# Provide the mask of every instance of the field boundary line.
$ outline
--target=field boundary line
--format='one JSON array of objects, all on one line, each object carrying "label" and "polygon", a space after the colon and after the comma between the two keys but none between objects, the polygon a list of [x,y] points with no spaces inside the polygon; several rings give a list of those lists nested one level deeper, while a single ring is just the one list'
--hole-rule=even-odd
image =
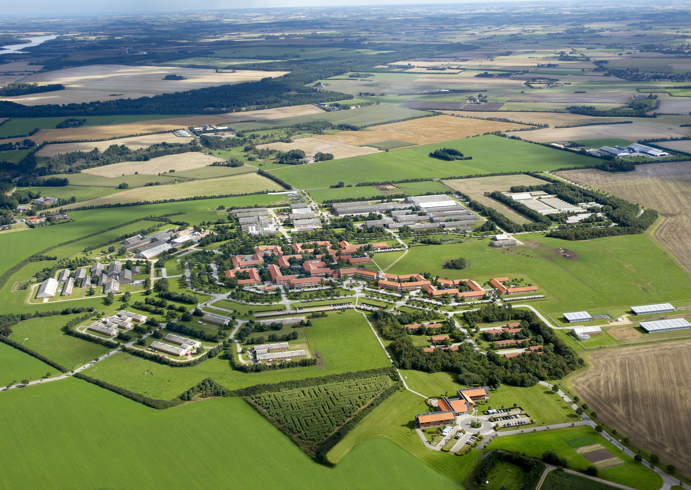
[{"label": "field boundary line", "polygon": [[687,277],[691,278],[691,271],[687,270],[682,264],[678,262],[676,258],[661,244],[655,236],[655,233],[660,226],[661,226],[665,219],[662,215],[659,215],[658,220],[650,227],[645,231],[645,235],[647,235],[656,246],[678,267],[682,270]]}]

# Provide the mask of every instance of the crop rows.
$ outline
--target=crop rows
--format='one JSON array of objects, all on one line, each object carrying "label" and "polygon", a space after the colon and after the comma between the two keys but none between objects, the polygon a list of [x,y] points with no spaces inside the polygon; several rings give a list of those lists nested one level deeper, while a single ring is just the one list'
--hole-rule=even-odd
[{"label": "crop rows", "polygon": [[266,412],[266,416],[289,433],[293,434],[303,441],[319,442],[324,440],[333,430],[342,425],[360,408],[390,385],[390,379],[386,376],[338,382],[277,392],[269,392],[249,398]]}]

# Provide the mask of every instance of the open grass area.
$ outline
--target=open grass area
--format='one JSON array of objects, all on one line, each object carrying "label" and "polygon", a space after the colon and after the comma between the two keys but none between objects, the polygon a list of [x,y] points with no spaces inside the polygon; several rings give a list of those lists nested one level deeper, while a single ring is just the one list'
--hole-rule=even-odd
[{"label": "open grass area", "polygon": [[[489,248],[487,240],[470,239],[461,244],[412,247],[406,256],[389,269],[388,273],[403,274],[426,271],[450,279],[471,278],[482,283],[493,277],[529,275],[530,282],[538,286],[540,294],[545,294],[548,299],[534,304],[538,309],[561,316],[562,312],[607,309],[628,307],[638,304],[651,304],[691,300],[691,281],[677,265],[645,235],[632,235],[585,241],[567,241],[545,237],[539,234],[521,235],[521,240],[527,245],[498,250]],[[468,270],[454,271],[441,268],[444,262],[457,257],[464,257],[469,263]],[[559,252],[560,248],[570,249],[569,258],[563,258]]]},{"label": "open grass area", "polygon": [[404,255],[405,251],[398,251],[396,252],[386,252],[378,253],[374,255],[373,260],[382,270],[386,270],[393,263],[398,259]]},{"label": "open grass area", "polygon": [[[391,442],[380,439],[366,442],[357,448],[335,468],[328,468],[313,461],[240,398],[218,398],[158,411],[77,379],[68,379],[40,386],[9,392],[0,396],[0,411],[12,414],[12,423],[4,425],[0,446],[8,467],[0,475],[0,486],[4,488],[171,488],[199,486],[201,474],[205,485],[224,488],[230,482],[240,488],[279,488],[296,489],[321,487],[339,489],[366,488],[417,489],[429,484],[437,488],[457,488],[457,483],[426,465]],[[41,462],[41,471],[35,471],[37,456]]]},{"label": "open grass area", "polygon": [[576,475],[569,473],[552,471],[546,477],[541,488],[547,490],[561,490],[565,488],[574,489],[582,488],[592,490],[611,490],[613,487],[603,483],[595,481]]},{"label": "open grass area", "polygon": [[[599,160],[574,153],[561,151],[528,143],[490,135],[410,148],[406,148],[387,153],[382,153],[280,169],[271,171],[277,176],[299,188],[327,187],[341,181],[348,185],[363,182],[384,182],[394,180],[426,178],[436,178],[482,174],[497,172],[552,170],[567,167],[596,165]],[[448,162],[429,157],[429,153],[440,148],[451,148],[459,150],[466,156],[473,156],[472,160]]]},{"label": "open grass area", "polygon": [[[70,369],[80,366],[106,353],[110,350],[106,347],[64,334],[61,329],[68,321],[81,315],[61,315],[50,317],[31,319],[13,327],[13,334],[11,339]],[[90,324],[91,320],[83,323]]]},{"label": "open grass area", "polygon": [[45,196],[55,197],[59,199],[67,200],[74,196],[78,202],[103,197],[118,192],[116,187],[71,185],[61,187],[43,187],[41,190],[41,194]]},{"label": "open grass area", "polygon": [[[212,378],[227,388],[233,390],[257,384],[275,383],[293,379],[300,379],[389,366],[388,360],[363,316],[357,312],[345,313],[330,313],[328,318],[311,320],[315,326],[305,329],[310,349],[314,352],[318,352],[323,360],[325,370],[316,366],[246,374],[231,369],[228,361],[216,358],[204,362],[194,367],[178,368],[162,365],[126,354],[117,354],[87,370],[86,374],[155,398],[172,399],[207,377]],[[155,375],[141,375],[147,370]]]},{"label": "open grass area", "polygon": [[[49,372],[54,375],[60,373],[55,368],[15,348],[0,342],[0,386],[4,386],[18,383],[25,379],[30,381],[40,379]],[[13,340],[18,340],[14,337]]]},{"label": "open grass area", "polygon": [[424,399],[408,391],[399,391],[390,397],[369,414],[328,453],[328,459],[339,466],[343,461],[347,461],[351,454],[368,441],[375,438],[384,438],[391,441],[439,472],[459,482],[463,481],[473,466],[483,453],[473,450],[461,457],[442,451],[432,451],[424,447],[418,435],[414,429],[414,418],[416,414],[428,412],[429,408],[425,403]]},{"label": "open grass area", "polygon": [[499,389],[491,391],[487,406],[482,404],[479,408],[484,411],[490,406],[495,409],[511,407],[515,404],[523,409],[531,418],[535,422],[535,426],[548,425],[579,421],[580,417],[555,393],[548,388],[538,385],[526,388],[503,385]]},{"label": "open grass area", "polygon": [[531,433],[528,428],[524,434],[497,437],[493,439],[487,447],[488,450],[499,449],[523,453],[528,456],[540,458],[545,451],[554,451],[562,457],[566,458],[571,469],[584,470],[592,464],[568,444],[564,438],[573,432],[580,432],[602,446],[616,457],[621,459],[632,471],[616,475],[609,475],[601,470],[599,477],[610,481],[642,490],[653,490],[659,488],[662,484],[662,478],[645,466],[638,463],[615,447],[592,428],[583,426],[578,428],[553,430]]},{"label": "open grass area", "polygon": [[527,476],[525,472],[518,466],[505,462],[498,462],[492,469],[487,478],[489,482],[486,488],[490,490],[512,489],[519,488],[523,485]]}]

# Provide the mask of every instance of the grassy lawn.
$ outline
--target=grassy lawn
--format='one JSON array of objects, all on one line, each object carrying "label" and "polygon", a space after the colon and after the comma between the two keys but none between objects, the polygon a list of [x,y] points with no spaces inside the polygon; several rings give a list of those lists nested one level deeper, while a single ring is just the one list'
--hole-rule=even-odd
[{"label": "grassy lawn", "polygon": [[[144,406],[113,393],[76,379],[69,379],[42,386],[13,391],[0,396],[0,411],[12,414],[12,422],[4,426],[0,447],[8,467],[0,475],[0,488],[163,488],[198,487],[202,474],[206,486],[225,487],[230,482],[239,488],[279,488],[296,489],[321,487],[339,489],[366,488],[417,489],[429,484],[437,488],[457,488],[457,483],[438,473],[396,445],[386,440],[368,441],[357,448],[335,468],[328,468],[311,460],[295,445],[239,398],[218,398],[159,411]],[[42,471],[35,471],[37,454],[40,458]]]},{"label": "grassy lawn", "polygon": [[[531,282],[539,287],[539,293],[547,295],[547,300],[535,303],[535,307],[547,313],[561,316],[564,312],[588,310],[591,314],[601,309],[610,310],[640,304],[688,301],[691,297],[691,280],[645,235],[633,235],[578,242],[565,241],[532,234],[522,236],[521,240],[528,245],[498,250],[488,248],[488,240],[470,239],[461,244],[414,247],[387,272],[397,274],[403,274],[426,271],[450,279],[471,278],[481,283],[498,276],[525,277],[528,273]],[[442,265],[447,260],[461,256],[470,263],[466,271],[443,270]],[[558,248],[567,248],[575,253],[570,254],[572,260],[560,256]]]},{"label": "grassy lawn", "polygon": [[[212,378],[230,390],[258,384],[283,382],[287,380],[321,376],[389,366],[389,362],[370,328],[361,314],[354,312],[342,313],[331,313],[329,318],[311,320],[314,326],[305,329],[311,351],[319,353],[324,362],[324,369],[315,366],[246,374],[231,369],[228,360],[216,358],[204,362],[194,367],[178,368],[162,365],[129,355],[117,354],[85,371],[90,376],[104,380],[154,398],[172,399],[207,377]],[[155,375],[142,375],[146,371],[153,372]]]},{"label": "grassy lawn", "polygon": [[602,446],[624,462],[631,471],[613,476],[601,471],[599,477],[613,482],[643,490],[651,490],[659,488],[662,484],[661,477],[643,465],[639,464],[612,445],[592,428],[587,426],[583,426],[572,429],[565,429],[553,430],[531,433],[526,429],[526,433],[517,435],[496,437],[488,446],[487,450],[498,449],[525,453],[526,455],[540,458],[545,451],[553,451],[566,458],[571,469],[585,470],[591,463],[568,444],[566,440],[572,440],[574,436],[568,437],[575,432],[579,432]]},{"label": "grassy lawn", "polygon": [[[411,148],[406,148],[387,153],[379,153],[271,171],[277,176],[299,188],[327,187],[341,181],[347,184],[365,182],[425,178],[435,178],[515,171],[541,171],[569,167],[594,165],[598,163],[596,159],[574,153],[561,151],[533,144],[495,136],[482,136]],[[457,149],[474,158],[470,160],[451,162],[434,159],[428,156],[431,151],[444,147]]]},{"label": "grassy lawn", "polygon": [[527,475],[520,467],[506,462],[498,462],[491,471],[487,478],[490,483],[485,487],[489,490],[513,489],[520,488],[524,483]]},{"label": "grassy lawn", "polygon": [[[466,387],[457,382],[456,375],[446,372],[429,373],[413,370],[400,370],[401,375],[410,389],[429,397],[437,396],[441,396],[447,393],[451,397],[456,395],[456,390]],[[418,336],[411,336],[415,340]],[[426,345],[430,343],[425,341]]]},{"label": "grassy lawn", "polygon": [[42,195],[54,197],[66,200],[74,196],[79,201],[89,200],[109,195],[118,191],[112,187],[90,186],[68,185],[63,187],[45,187],[41,189]]},{"label": "grassy lawn", "polygon": [[[83,340],[65,334],[60,330],[68,321],[81,315],[61,315],[50,317],[31,319],[13,327],[12,340],[17,342],[68,368],[74,368],[84,364],[106,353],[111,350],[104,346]],[[92,321],[85,321],[85,325]],[[53,372],[57,370],[50,368]]]},{"label": "grassy lawn", "polygon": [[374,255],[373,260],[383,271],[388,267],[406,252],[401,251],[396,252],[386,252],[378,253]]},{"label": "grassy lawn", "polygon": [[546,387],[539,385],[527,388],[502,385],[499,389],[490,392],[488,403],[479,406],[480,410],[484,411],[491,407],[496,409],[512,407],[514,403],[523,408],[537,426],[579,421],[580,417],[576,415],[558,395]]},{"label": "grassy lawn", "polygon": [[399,391],[376,408],[336,445],[328,454],[329,460],[340,465],[349,458],[352,453],[372,439],[383,438],[390,440],[439,472],[458,482],[463,481],[473,466],[481,456],[481,452],[473,450],[466,455],[459,457],[443,451],[432,451],[424,447],[418,435],[414,429],[414,414],[426,413],[429,407],[424,403],[424,399],[407,391]]},{"label": "grassy lawn", "polygon": [[30,380],[36,380],[41,378],[49,372],[54,375],[60,373],[55,368],[15,348],[0,342],[0,386],[5,386],[12,383],[19,382],[25,379]]},{"label": "grassy lawn", "polygon": [[560,472],[552,471],[546,477],[541,489],[550,490],[561,490],[567,488],[571,489],[586,488],[590,490],[610,490],[614,487],[608,485],[565,472]]},{"label": "grassy lawn", "polygon": [[214,306],[225,309],[233,310],[238,318],[245,319],[250,317],[249,311],[258,312],[276,311],[285,309],[285,306],[280,304],[274,305],[249,305],[229,300],[220,300],[213,303]]}]

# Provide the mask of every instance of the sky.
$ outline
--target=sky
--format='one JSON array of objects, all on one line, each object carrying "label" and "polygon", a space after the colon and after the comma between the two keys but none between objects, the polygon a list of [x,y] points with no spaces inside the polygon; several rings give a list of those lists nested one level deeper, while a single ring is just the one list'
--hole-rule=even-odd
[{"label": "sky", "polygon": [[[201,2],[191,2],[187,0],[119,0],[115,1],[91,0],[30,0],[26,2],[14,2],[7,0],[2,2],[2,15],[20,15],[37,16],[56,15],[61,17],[74,16],[89,16],[107,14],[132,14],[152,12],[173,12],[178,11],[236,9],[302,7],[344,7],[362,5],[370,6],[377,5],[408,5],[477,3],[484,0],[436,0],[432,1],[416,0],[375,0],[374,2],[365,0],[300,0],[283,1],[279,0],[205,0]],[[516,0],[498,0],[512,2]]]}]

